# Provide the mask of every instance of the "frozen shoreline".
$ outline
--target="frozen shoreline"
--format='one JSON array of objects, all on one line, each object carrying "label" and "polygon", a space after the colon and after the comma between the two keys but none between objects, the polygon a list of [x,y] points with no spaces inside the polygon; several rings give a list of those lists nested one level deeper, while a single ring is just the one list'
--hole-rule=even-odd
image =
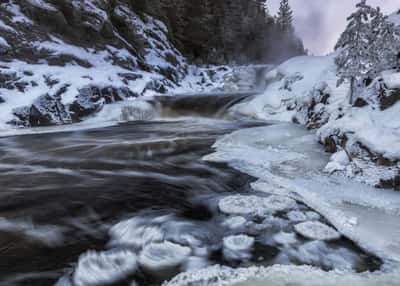
[{"label": "frozen shoreline", "polygon": [[[375,254],[385,262],[381,271],[370,273],[339,272],[335,271],[329,272],[306,266],[285,266],[277,265],[265,268],[240,269],[236,270],[220,268],[216,266],[203,270],[181,274],[165,285],[187,285],[196,282],[202,285],[284,285],[291,283],[298,285],[335,285],[345,284],[356,285],[395,285],[400,278],[400,226],[395,224],[400,215],[400,194],[388,190],[382,191],[342,177],[323,174],[321,169],[326,163],[328,159],[316,140],[305,128],[289,124],[279,124],[266,127],[251,128],[237,131],[218,140],[214,145],[216,152],[206,156],[204,160],[226,163],[239,170],[260,179],[252,185],[254,190],[276,195],[288,196],[303,202],[324,216],[344,235],[366,250]],[[219,281],[214,284],[209,281]]]}]

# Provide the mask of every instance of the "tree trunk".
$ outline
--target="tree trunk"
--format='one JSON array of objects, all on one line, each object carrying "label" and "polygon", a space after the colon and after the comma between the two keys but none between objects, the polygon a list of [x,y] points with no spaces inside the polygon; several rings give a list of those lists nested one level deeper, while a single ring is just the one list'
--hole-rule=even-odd
[{"label": "tree trunk", "polygon": [[354,84],[355,80],[353,76],[350,81],[350,95],[349,102],[351,106],[353,102],[354,90]]}]

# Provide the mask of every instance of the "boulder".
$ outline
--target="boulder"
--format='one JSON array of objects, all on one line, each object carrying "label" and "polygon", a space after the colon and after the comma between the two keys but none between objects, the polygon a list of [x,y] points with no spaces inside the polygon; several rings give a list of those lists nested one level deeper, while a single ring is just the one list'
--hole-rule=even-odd
[{"label": "boulder", "polygon": [[34,127],[39,126],[46,126],[67,124],[73,123],[71,117],[66,107],[62,104],[60,96],[53,96],[46,94],[37,99],[30,108],[29,119],[30,126]]},{"label": "boulder", "polygon": [[89,86],[79,90],[79,93],[75,100],[69,107],[73,121],[77,122],[81,121],[83,117],[86,117],[100,111],[105,104],[121,101],[126,98],[133,97],[137,97],[138,95],[127,88],[123,87],[119,88],[111,87],[112,86],[100,88],[95,86]]},{"label": "boulder", "polygon": [[395,90],[390,90],[388,91],[382,90],[378,98],[379,100],[379,106],[382,111],[387,109],[394,105],[395,104],[400,101],[400,89],[393,89]]}]

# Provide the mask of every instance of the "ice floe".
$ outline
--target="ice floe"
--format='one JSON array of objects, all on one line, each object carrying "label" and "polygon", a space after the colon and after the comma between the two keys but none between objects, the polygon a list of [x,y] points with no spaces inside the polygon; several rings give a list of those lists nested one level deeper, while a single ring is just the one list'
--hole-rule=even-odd
[{"label": "ice floe", "polygon": [[223,241],[223,253],[225,258],[229,260],[240,260],[245,259],[250,257],[249,251],[250,252],[254,244],[255,240],[254,238],[247,235],[242,234],[242,235],[229,236],[224,238]]},{"label": "ice floe", "polygon": [[304,212],[300,211],[292,211],[287,214],[288,219],[293,222],[302,222],[307,220],[308,218],[306,214]]},{"label": "ice floe", "polygon": [[247,221],[244,217],[240,216],[236,216],[226,219],[222,224],[230,229],[238,229],[244,227]]},{"label": "ice floe", "polygon": [[158,225],[146,224],[146,221],[141,218],[135,218],[137,217],[120,222],[110,229],[111,243],[113,245],[127,245],[132,246],[137,248],[141,248],[147,244],[153,242],[161,242],[164,238],[164,233]]},{"label": "ice floe", "polygon": [[288,254],[289,258],[303,264],[313,265],[317,265],[322,268],[329,269],[347,270],[352,271],[358,259],[356,255],[349,250],[341,247],[337,248],[328,247],[325,242],[319,241],[312,241],[304,244],[298,247],[293,249],[289,249]]},{"label": "ice floe", "polygon": [[339,239],[341,235],[336,230],[329,226],[317,221],[311,221],[313,222],[307,221],[309,222],[305,222],[295,225],[294,228],[296,232],[305,237],[309,239],[320,240],[334,240]]},{"label": "ice floe", "polygon": [[275,235],[274,234],[273,240],[277,243],[283,245],[288,245],[297,243],[298,241],[296,238],[296,234],[294,233],[281,232]]},{"label": "ice floe", "polygon": [[296,202],[288,197],[280,196],[261,197],[259,196],[236,195],[232,196],[228,196],[220,200],[218,204],[220,211],[226,214],[239,215],[249,215],[266,216],[269,214],[281,211],[292,209],[296,207]]},{"label": "ice floe", "polygon": [[98,252],[90,251],[80,256],[78,264],[74,272],[73,277],[74,284],[77,286],[82,286],[101,285],[114,283],[135,272],[138,266],[136,254],[129,250],[112,250],[104,252]]},{"label": "ice floe", "polygon": [[191,249],[171,242],[166,241],[161,243],[152,243],[145,246],[141,252],[139,256],[139,264],[145,269],[149,271],[156,271],[176,267],[184,263],[191,253]]}]

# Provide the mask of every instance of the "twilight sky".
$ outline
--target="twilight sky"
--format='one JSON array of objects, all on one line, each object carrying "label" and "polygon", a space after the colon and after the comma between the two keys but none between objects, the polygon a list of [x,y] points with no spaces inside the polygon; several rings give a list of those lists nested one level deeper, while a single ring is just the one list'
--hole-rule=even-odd
[{"label": "twilight sky", "polygon": [[[312,54],[321,55],[328,53],[332,50],[339,36],[346,26],[346,19],[354,10],[355,5],[360,0],[290,0],[291,7],[294,11],[296,32],[303,40],[306,47]],[[369,0],[366,2],[372,6],[381,6],[383,13],[392,13],[400,8],[400,0]],[[280,0],[268,0],[270,11],[274,15],[279,7]]]}]

